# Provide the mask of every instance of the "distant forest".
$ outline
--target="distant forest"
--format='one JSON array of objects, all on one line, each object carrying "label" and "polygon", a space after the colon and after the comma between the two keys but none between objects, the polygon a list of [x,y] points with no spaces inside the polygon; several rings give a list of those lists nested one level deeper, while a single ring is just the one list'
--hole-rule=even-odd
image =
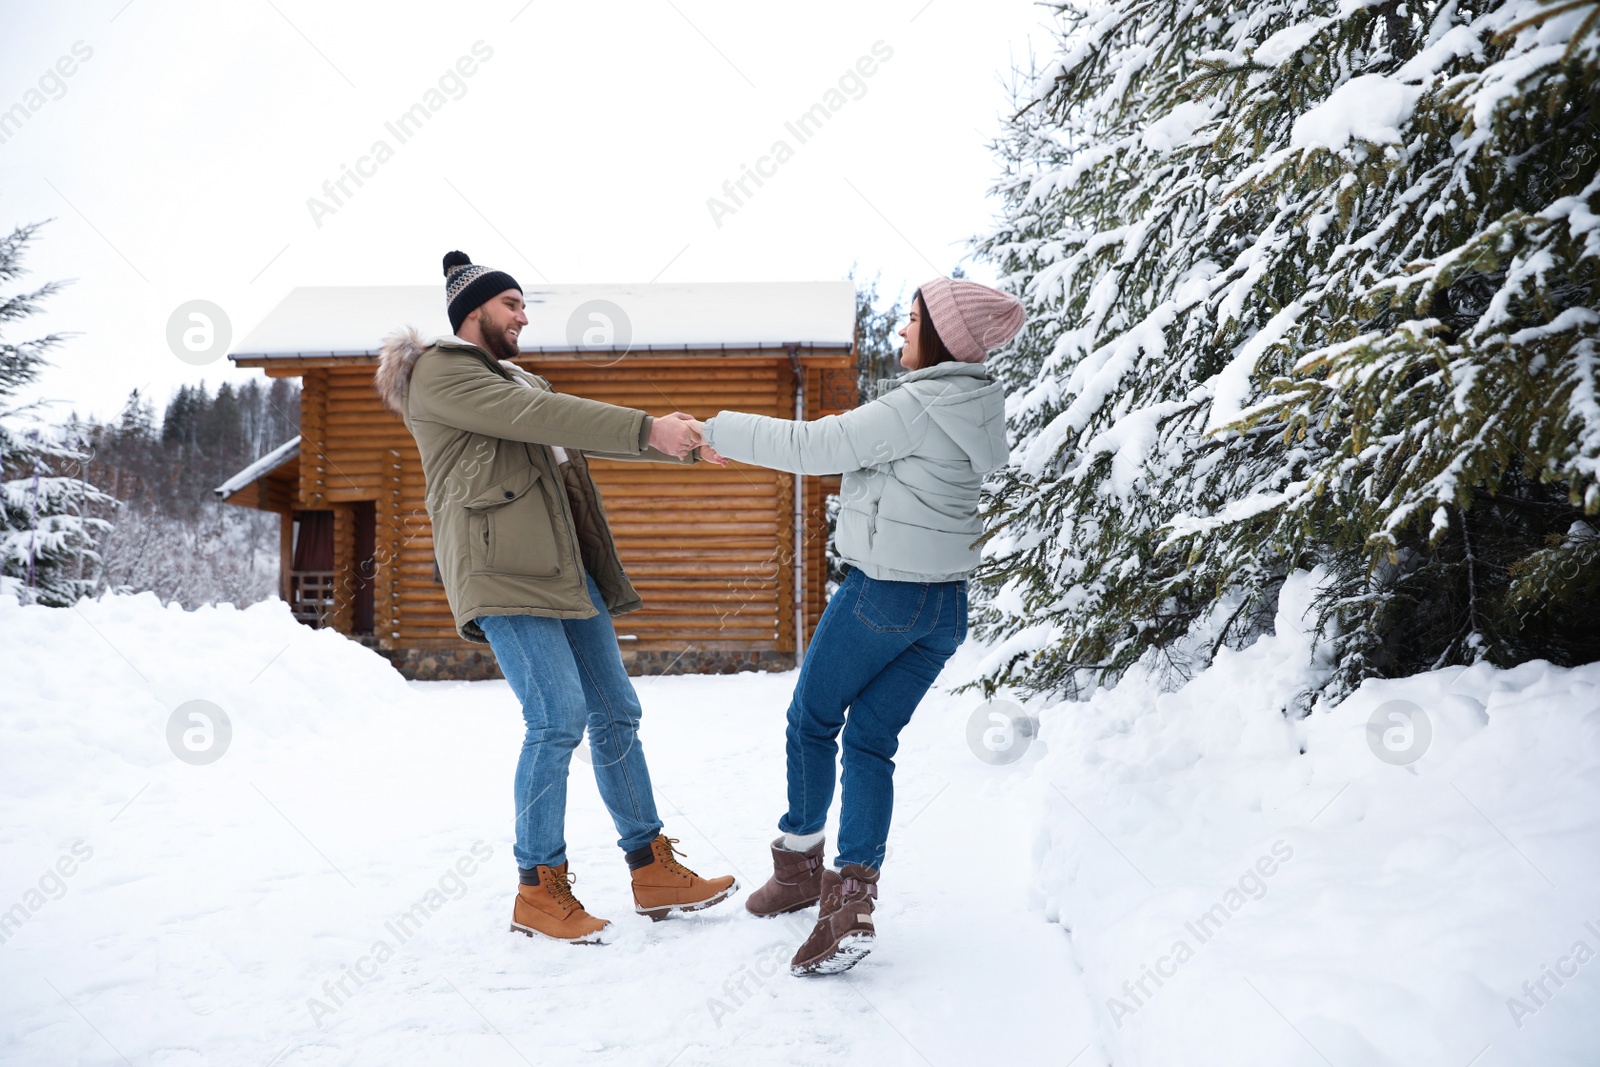
[{"label": "distant forest", "polygon": [[113,524],[98,548],[102,560],[94,590],[154,591],[165,601],[176,600],[188,607],[219,601],[248,604],[277,594],[279,516],[221,503],[212,490],[243,468],[297,434],[300,392],[297,380],[273,379],[269,383],[221,384],[213,394],[205,384],[179,387],[158,417],[153,401],[134,390],[115,423],[77,422],[87,453],[85,479],[118,501],[101,515]]}]

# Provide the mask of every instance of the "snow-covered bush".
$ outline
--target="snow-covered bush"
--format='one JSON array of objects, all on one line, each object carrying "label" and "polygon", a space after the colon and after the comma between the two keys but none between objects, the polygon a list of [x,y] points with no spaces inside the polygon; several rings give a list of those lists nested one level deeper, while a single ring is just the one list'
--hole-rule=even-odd
[{"label": "snow-covered bush", "polygon": [[978,248],[1029,306],[1027,329],[994,363],[1009,385],[1016,461],[993,493],[980,631],[998,642],[986,684],[1071,692],[1084,683],[1112,680],[1142,658],[1169,655],[1181,675],[1270,629],[1279,589],[1293,570],[1320,564],[1330,577],[1318,604],[1321,638],[1339,654],[1326,686],[1342,694],[1363,678],[1486,659],[1506,666],[1538,655],[1568,664],[1600,657],[1597,531],[1600,492],[1600,178],[1600,4],[1560,2],[1274,2],[1246,5],[1118,0],[1061,4],[1059,53],[1030,79],[1001,143],[1003,216]]},{"label": "snow-covered bush", "polygon": [[215,503],[204,506],[196,517],[176,517],[144,504],[124,503],[117,508],[114,524],[102,540],[94,593],[154,591],[164,602],[177,602],[188,608],[225,603],[246,606],[278,595],[279,565],[278,552],[279,522],[278,515]]}]

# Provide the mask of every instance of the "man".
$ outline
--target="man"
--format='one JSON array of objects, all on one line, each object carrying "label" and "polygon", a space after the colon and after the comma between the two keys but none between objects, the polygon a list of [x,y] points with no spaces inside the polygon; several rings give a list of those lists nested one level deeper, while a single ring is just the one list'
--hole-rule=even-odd
[{"label": "man", "polygon": [[515,855],[521,877],[510,929],[569,942],[597,942],[608,923],[587,913],[572,893],[563,834],[569,761],[587,726],[597,781],[630,868],[636,911],[656,919],[717,904],[738,889],[733,876],[704,879],[681,865],[656,813],[648,770],[637,736],[641,705],[622,664],[611,618],[642,606],[621,565],[585,456],[693,463],[699,435],[682,412],[657,420],[638,410],[556,393],[547,381],[511,365],[526,318],[522,289],[510,275],[474,264],[460,251],[444,257],[448,314],[455,336],[428,344],[411,328],[384,340],[374,384],[385,403],[401,417],[417,442],[424,470],[436,559],[459,634],[490,646],[522,706],[527,728],[516,772]]}]

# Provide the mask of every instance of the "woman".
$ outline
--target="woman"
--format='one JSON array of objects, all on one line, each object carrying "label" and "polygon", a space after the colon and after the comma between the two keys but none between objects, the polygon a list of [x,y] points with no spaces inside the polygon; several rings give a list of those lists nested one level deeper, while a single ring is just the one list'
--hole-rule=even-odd
[{"label": "woman", "polygon": [[[901,730],[967,632],[967,578],[979,561],[979,495],[982,479],[1007,461],[1003,389],[983,365],[988,350],[1009,342],[1023,324],[1023,309],[1015,298],[970,281],[941,278],[923,285],[914,296],[900,361],[909,373],[881,383],[877,400],[847,413],[804,423],[724,410],[700,427],[711,461],[738,460],[806,475],[843,473],[836,545],[850,572],[828,603],[807,653],[788,712],[787,745],[788,810],[777,824],[782,834],[772,845],[774,875],[746,901],[752,914],[771,917],[821,903],[817,924],[790,964],[794,974],[834,973],[847,969],[869,952],[875,937],[872,911],[891,818],[893,760]],[[833,795],[838,737],[843,732],[843,792],[836,869],[823,869],[824,826]]]}]

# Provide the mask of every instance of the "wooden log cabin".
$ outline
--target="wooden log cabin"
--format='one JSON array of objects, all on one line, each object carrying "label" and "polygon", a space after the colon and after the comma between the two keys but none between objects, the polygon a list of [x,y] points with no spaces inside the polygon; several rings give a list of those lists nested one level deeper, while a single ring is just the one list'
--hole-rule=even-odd
[{"label": "wooden log cabin", "polygon": [[[281,517],[281,595],[306,625],[332,628],[377,649],[411,679],[498,677],[490,648],[458,638],[435,565],[419,455],[405,425],[382,406],[372,386],[379,341],[396,326],[415,325],[427,336],[448,336],[442,285],[415,287],[315,287],[294,289],[229,355],[236,365],[301,379],[300,434],[216,489],[227,503],[277,512]],[[624,563],[646,606],[616,620],[624,660],[633,674],[787,669],[795,665],[824,607],[826,577],[826,496],[837,491],[838,477],[799,477],[741,464],[680,466],[594,460],[592,464]],[[562,391],[662,415],[681,409],[704,419],[724,408],[811,419],[852,408],[856,403],[855,300],[852,282],[530,287],[519,363]]]}]

